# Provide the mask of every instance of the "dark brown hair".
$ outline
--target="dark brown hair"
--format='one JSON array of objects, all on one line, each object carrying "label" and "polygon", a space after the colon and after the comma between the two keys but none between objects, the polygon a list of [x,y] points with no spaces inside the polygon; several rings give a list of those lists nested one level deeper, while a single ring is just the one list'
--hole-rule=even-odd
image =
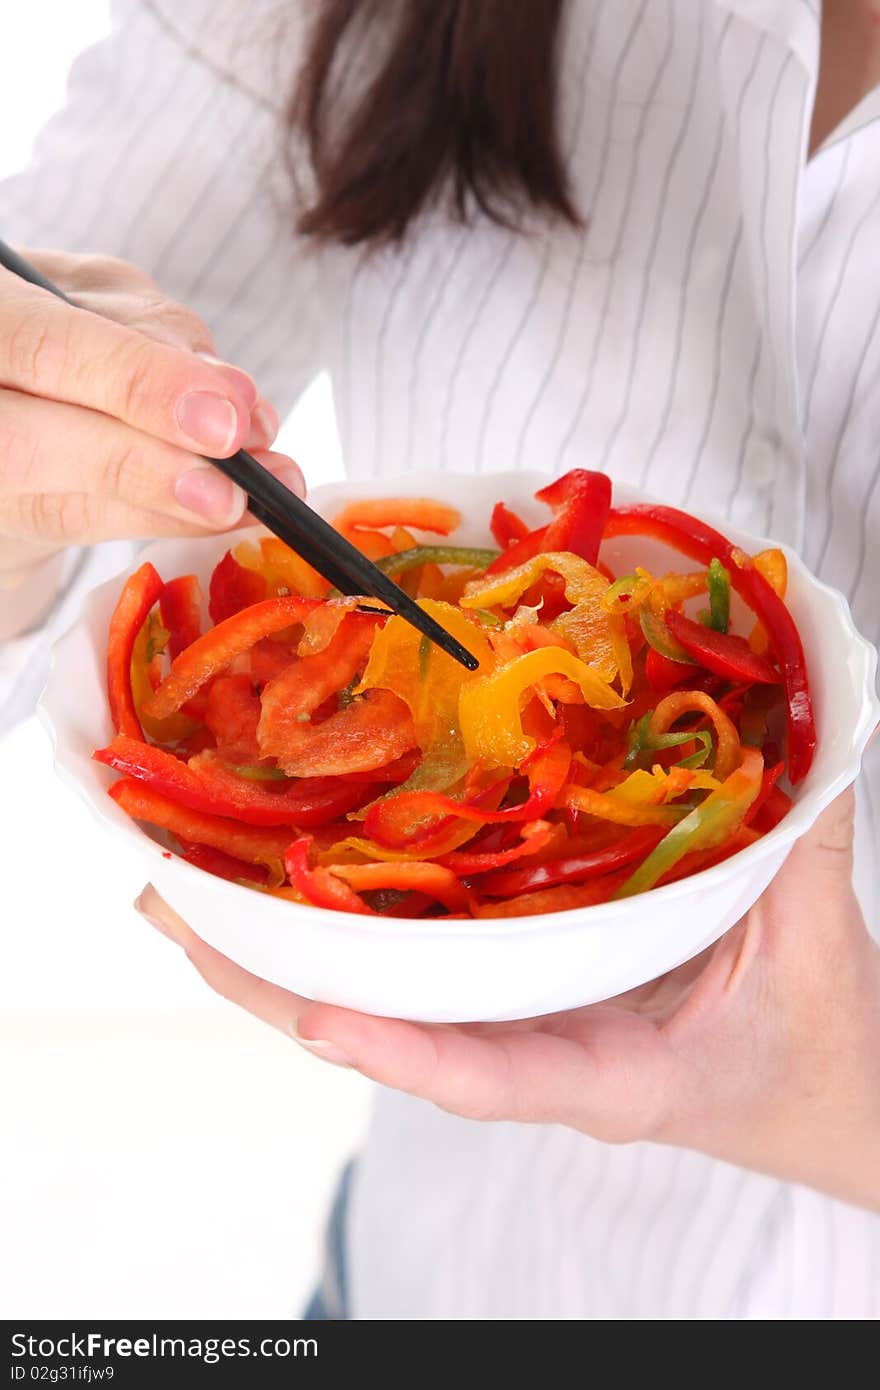
[{"label": "dark brown hair", "polygon": [[400,242],[416,216],[447,194],[453,216],[464,223],[477,211],[503,226],[517,226],[527,207],[578,222],[558,141],[556,113],[556,53],[562,0],[321,0],[290,111],[291,125],[304,136],[313,168],[316,196],[299,221],[301,232],[347,244]]}]

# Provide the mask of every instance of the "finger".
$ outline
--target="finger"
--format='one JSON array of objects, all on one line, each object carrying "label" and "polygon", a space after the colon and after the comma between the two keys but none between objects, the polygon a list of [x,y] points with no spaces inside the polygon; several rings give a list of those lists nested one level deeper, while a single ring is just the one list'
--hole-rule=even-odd
[{"label": "finger", "polygon": [[851,785],[824,810],[807,833],[795,844],[788,862],[795,869],[805,860],[814,868],[819,864],[824,868],[850,875],[852,870],[855,809],[855,789]]},{"label": "finger", "polygon": [[[198,519],[202,524],[223,529],[240,523],[246,509],[246,494],[206,459],[157,440],[98,413],[0,389],[0,507],[7,518],[16,516],[16,500],[43,494],[81,493],[120,501],[138,508],[165,513],[184,522]],[[287,468],[295,490],[301,488],[301,473],[285,455],[263,453],[262,459],[278,477]],[[20,525],[24,529],[32,509],[27,503]],[[51,520],[43,506],[39,514],[43,526]],[[21,534],[14,526],[5,533]]]},{"label": "finger", "polygon": [[453,1113],[470,1119],[569,1124],[609,1140],[638,1137],[655,1130],[669,1089],[666,1075],[671,1069],[672,1059],[652,1023],[616,1009],[598,1007],[540,1021],[530,1031],[499,1025],[493,1034],[477,1034],[461,1028],[423,1025],[365,1015],[307,1001],[297,1020],[296,1036],[308,1046],[330,1051],[375,1081],[426,1099]]},{"label": "finger", "polygon": [[181,947],[195,968],[212,990],[289,1036],[292,1024],[305,1001],[299,997],[246,971],[204,942],[160,896],[149,883],[135,902],[135,909],[154,927]]},{"label": "finger", "polygon": [[245,439],[243,447],[251,451],[258,449],[269,449],[277,436],[280,425],[280,420],[277,413],[268,401],[260,397],[253,408],[251,414],[251,421],[249,433]]},{"label": "finger", "polygon": [[139,291],[145,294],[158,293],[157,286],[150,276],[138,266],[122,259],[101,254],[79,253],[75,254],[51,248],[37,248],[21,247],[20,251],[24,258],[39,268],[46,277],[72,296],[91,291]]},{"label": "finger", "polygon": [[133,264],[105,255],[78,255],[41,249],[23,252],[50,280],[59,285],[77,306],[135,330],[158,341],[196,353],[230,377],[238,390],[253,403],[257,401],[257,390],[248,373],[218,358],[209,328],[192,309],[165,296],[149,275]]},{"label": "finger", "polygon": [[[30,542],[51,552],[60,545],[81,545],[116,539],[145,538],[202,537],[216,533],[216,527],[210,528],[193,515],[189,520],[135,507],[119,501],[82,493],[51,494],[40,493],[0,500],[0,537],[10,536],[21,542]],[[299,496],[304,496],[304,486],[299,469],[282,455],[257,454],[258,459]]]},{"label": "finger", "polygon": [[240,382],[199,355],[155,341],[130,328],[69,305],[5,272],[0,273],[0,319],[7,328],[0,336],[0,385],[57,401],[80,404],[113,417],[167,442],[215,456],[229,456],[241,445],[248,432],[256,392],[243,377]]}]

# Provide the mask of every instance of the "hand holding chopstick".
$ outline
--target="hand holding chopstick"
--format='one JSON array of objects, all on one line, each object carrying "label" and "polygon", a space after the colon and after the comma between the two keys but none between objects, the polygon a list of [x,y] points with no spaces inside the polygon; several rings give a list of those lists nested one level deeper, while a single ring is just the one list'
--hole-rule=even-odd
[{"label": "hand holding chopstick", "polygon": [[[476,669],[476,659],[420,607],[395,583],[246,451],[241,449],[228,458],[210,457],[210,462],[246,492],[251,513],[277,536],[297,552],[343,594],[371,597],[380,601],[413,625],[425,636],[468,669]],[[38,270],[0,240],[0,264],[15,275],[71,304],[71,300]]]}]

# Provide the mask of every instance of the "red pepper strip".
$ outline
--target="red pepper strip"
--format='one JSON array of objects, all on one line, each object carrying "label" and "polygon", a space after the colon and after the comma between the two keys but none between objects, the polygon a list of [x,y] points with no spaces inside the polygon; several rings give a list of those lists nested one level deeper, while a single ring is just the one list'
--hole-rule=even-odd
[{"label": "red pepper strip", "polygon": [[478,893],[492,897],[508,897],[564,883],[574,883],[606,874],[640,860],[658,844],[664,833],[662,828],[647,826],[635,829],[616,843],[590,853],[576,855],[518,869],[489,874],[476,885]]},{"label": "red pepper strip", "polygon": [[250,649],[257,641],[292,624],[300,622],[323,601],[290,595],[265,600],[225,620],[201,636],[176,658],[169,673],[149,701],[147,712],[157,718],[164,718],[173,713],[214,675],[228,665],[239,654]]},{"label": "red pepper strip", "polygon": [[681,613],[670,609],[665,614],[666,626],[683,648],[704,668],[728,680],[764,684],[779,684],[781,675],[766,658],[752,651],[745,639],[734,634],[727,634],[693,621]]},{"label": "red pepper strip", "polygon": [[209,846],[180,840],[184,859],[195,866],[224,879],[231,881],[243,881],[264,886],[268,881],[268,872],[264,866],[250,864]]},{"label": "red pepper strip", "polygon": [[816,745],[816,732],[802,643],[795,623],[784,603],[747,555],[712,528],[679,510],[657,505],[637,505],[610,511],[605,530],[606,539],[623,534],[651,535],[708,566],[713,557],[717,557],[730,573],[731,584],[763,624],[780,666],[788,704],[790,779],[795,785],[804,779],[811,765]]},{"label": "red pepper strip", "polygon": [[165,584],[159,599],[161,620],[169,635],[168,651],[172,660],[199,637],[201,629],[201,588],[195,575],[186,575],[174,579]]},{"label": "red pepper strip", "polygon": [[[291,724],[276,754],[277,765],[288,774],[295,776],[332,776],[346,772],[368,772],[397,760],[416,745],[416,734],[409,710],[402,700],[387,689],[370,689],[320,723],[307,722]],[[266,744],[261,741],[261,749],[265,756]]]},{"label": "red pepper strip", "polygon": [[208,689],[203,715],[204,723],[213,735],[217,746],[227,762],[241,764],[257,764],[261,758],[257,735],[261,710],[260,701],[249,676],[243,674],[218,676]]},{"label": "red pepper strip", "polygon": [[96,760],[150,786],[156,791],[189,808],[231,818],[250,825],[310,827],[327,823],[353,808],[364,797],[364,791],[356,786],[336,784],[335,779],[304,779],[292,785],[250,780],[239,776],[227,767],[211,751],[198,755],[188,764],[159,748],[118,735],[108,746],[93,755]]},{"label": "red pepper strip", "polygon": [[774,828],[786,816],[792,805],[792,800],[779,786],[773,786],[770,791],[762,807],[752,822],[754,829],[763,835]]},{"label": "red pepper strip", "polygon": [[268,585],[263,575],[240,564],[231,551],[227,551],[215,568],[210,578],[208,607],[211,620],[216,625],[268,597]]},{"label": "red pepper strip", "polygon": [[370,788],[353,782],[345,783],[334,777],[301,778],[291,783],[254,781],[241,777],[210,751],[191,760],[189,768],[206,788],[229,805],[230,809],[218,813],[230,815],[251,824],[277,825],[281,824],[307,828],[322,826],[342,816],[362,803],[371,793]]},{"label": "red pepper strip", "polygon": [[152,564],[147,562],[128,578],[122,590],[110,621],[107,655],[107,683],[110,712],[115,732],[137,739],[143,739],[143,731],[136,711],[131,684],[131,664],[136,637],[163,589],[162,580]]},{"label": "red pepper strip", "polygon": [[171,831],[177,838],[211,846],[250,863],[264,864],[271,869],[279,867],[290,841],[291,830],[244,826],[233,820],[192,810],[136,780],[124,779],[109,787],[109,794],[131,817]]},{"label": "red pepper strip", "polygon": [[544,849],[554,834],[555,827],[547,822],[538,820],[523,825],[519,842],[507,849],[496,852],[454,851],[439,858],[436,862],[454,871],[460,878],[468,877],[501,868],[524,857],[535,855]]},{"label": "red pepper strip", "polygon": [[547,530],[544,547],[547,551],[568,551],[580,556],[591,564],[595,564],[611,504],[612,487],[610,478],[605,474],[589,470],[573,469],[536,493],[536,500],[543,502],[558,510],[558,514]]},{"label": "red pepper strip", "polygon": [[425,909],[432,905],[433,900],[424,894],[413,892],[408,892],[391,906],[381,909],[378,914],[384,917],[397,918],[419,918],[424,915]]},{"label": "red pepper strip", "polygon": [[363,915],[376,915],[348,885],[325,868],[319,867],[311,869],[308,863],[308,853],[312,842],[311,837],[305,836],[295,841],[288,849],[284,857],[284,864],[290,883],[310,904],[327,909]]},{"label": "red pepper strip", "polygon": [[[523,764],[521,771],[527,771],[531,792],[523,803],[497,811],[484,810],[475,805],[476,799],[462,802],[442,793],[424,792],[399,793],[370,807],[364,821],[364,835],[386,848],[417,850],[423,841],[433,838],[448,820],[462,819],[479,825],[535,820],[553,807],[566,780],[571,762],[571,749],[557,738],[550,744],[535,751]],[[430,822],[425,826],[419,823],[433,814],[444,816],[442,823]]]},{"label": "red pepper strip", "polygon": [[534,558],[546,548],[544,541],[550,526],[544,526],[528,533],[520,540],[513,543],[485,569],[485,575],[497,574],[519,566]]},{"label": "red pepper strip", "polygon": [[432,862],[412,861],[329,865],[327,871],[361,893],[381,889],[411,890],[428,895],[452,911],[459,911],[467,907],[467,894],[453,871]]},{"label": "red pepper strip", "polygon": [[772,793],[776,783],[785,770],[785,765],[782,760],[771,766],[766,766],[762,778],[762,783],[760,791],[746,814],[744,821],[745,826],[751,824]]},{"label": "red pepper strip", "polygon": [[276,758],[283,767],[288,748],[298,749],[309,731],[308,718],[324,701],[349,685],[355,676],[363,671],[375,633],[376,619],[372,616],[348,613],[343,618],[327,646],[317,653],[296,659],[263,689],[261,700],[262,707],[258,735],[262,756]]},{"label": "red pepper strip", "polygon": [[297,650],[289,643],[271,637],[262,639],[248,651],[235,659],[230,669],[231,673],[247,675],[255,686],[261,688],[287,670],[297,657]]},{"label": "red pepper strip", "polygon": [[654,648],[649,646],[646,653],[645,666],[645,675],[649,685],[657,693],[664,693],[690,681],[700,668],[696,665],[682,663],[664,656]]},{"label": "red pepper strip", "polygon": [[495,506],[492,513],[490,523],[491,534],[500,548],[504,550],[512,544],[522,540],[529,534],[529,528],[523,520],[501,500]]},{"label": "red pepper strip", "polygon": [[594,879],[583,885],[564,884],[516,896],[508,900],[489,904],[481,904],[474,908],[473,915],[478,918],[518,917],[581,908],[609,901],[625,879],[626,869]]}]

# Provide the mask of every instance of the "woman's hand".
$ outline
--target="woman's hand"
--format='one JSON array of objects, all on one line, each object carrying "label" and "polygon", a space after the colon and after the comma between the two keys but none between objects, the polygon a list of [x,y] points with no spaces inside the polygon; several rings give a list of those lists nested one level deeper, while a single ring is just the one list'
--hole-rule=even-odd
[{"label": "woman's hand", "polygon": [[469,1118],[565,1124],[607,1142],[654,1141],[696,1149],[728,1161],[828,1191],[856,1204],[880,1207],[880,951],[869,937],[852,888],[852,791],[837,800],[794,848],[779,875],[750,913],[713,948],[663,978],[606,1003],[512,1024],[431,1026],[377,1018],[301,999],[242,970],[201,941],[148,887],[138,902],[143,915],[180,944],[212,989],[292,1035],[318,1055]]},{"label": "woman's hand", "polygon": [[[26,255],[88,313],[71,306],[0,269],[0,581],[6,589],[62,546],[114,538],[203,534],[240,524],[247,504],[243,492],[207,463],[202,455],[229,456],[240,447],[266,451],[278,429],[278,417],[245,372],[216,360],[209,330],[193,313],[165,298],[150,278],[128,264],[104,258],[27,251]],[[302,496],[303,484],[299,469],[287,457],[263,453],[260,459]]]}]

